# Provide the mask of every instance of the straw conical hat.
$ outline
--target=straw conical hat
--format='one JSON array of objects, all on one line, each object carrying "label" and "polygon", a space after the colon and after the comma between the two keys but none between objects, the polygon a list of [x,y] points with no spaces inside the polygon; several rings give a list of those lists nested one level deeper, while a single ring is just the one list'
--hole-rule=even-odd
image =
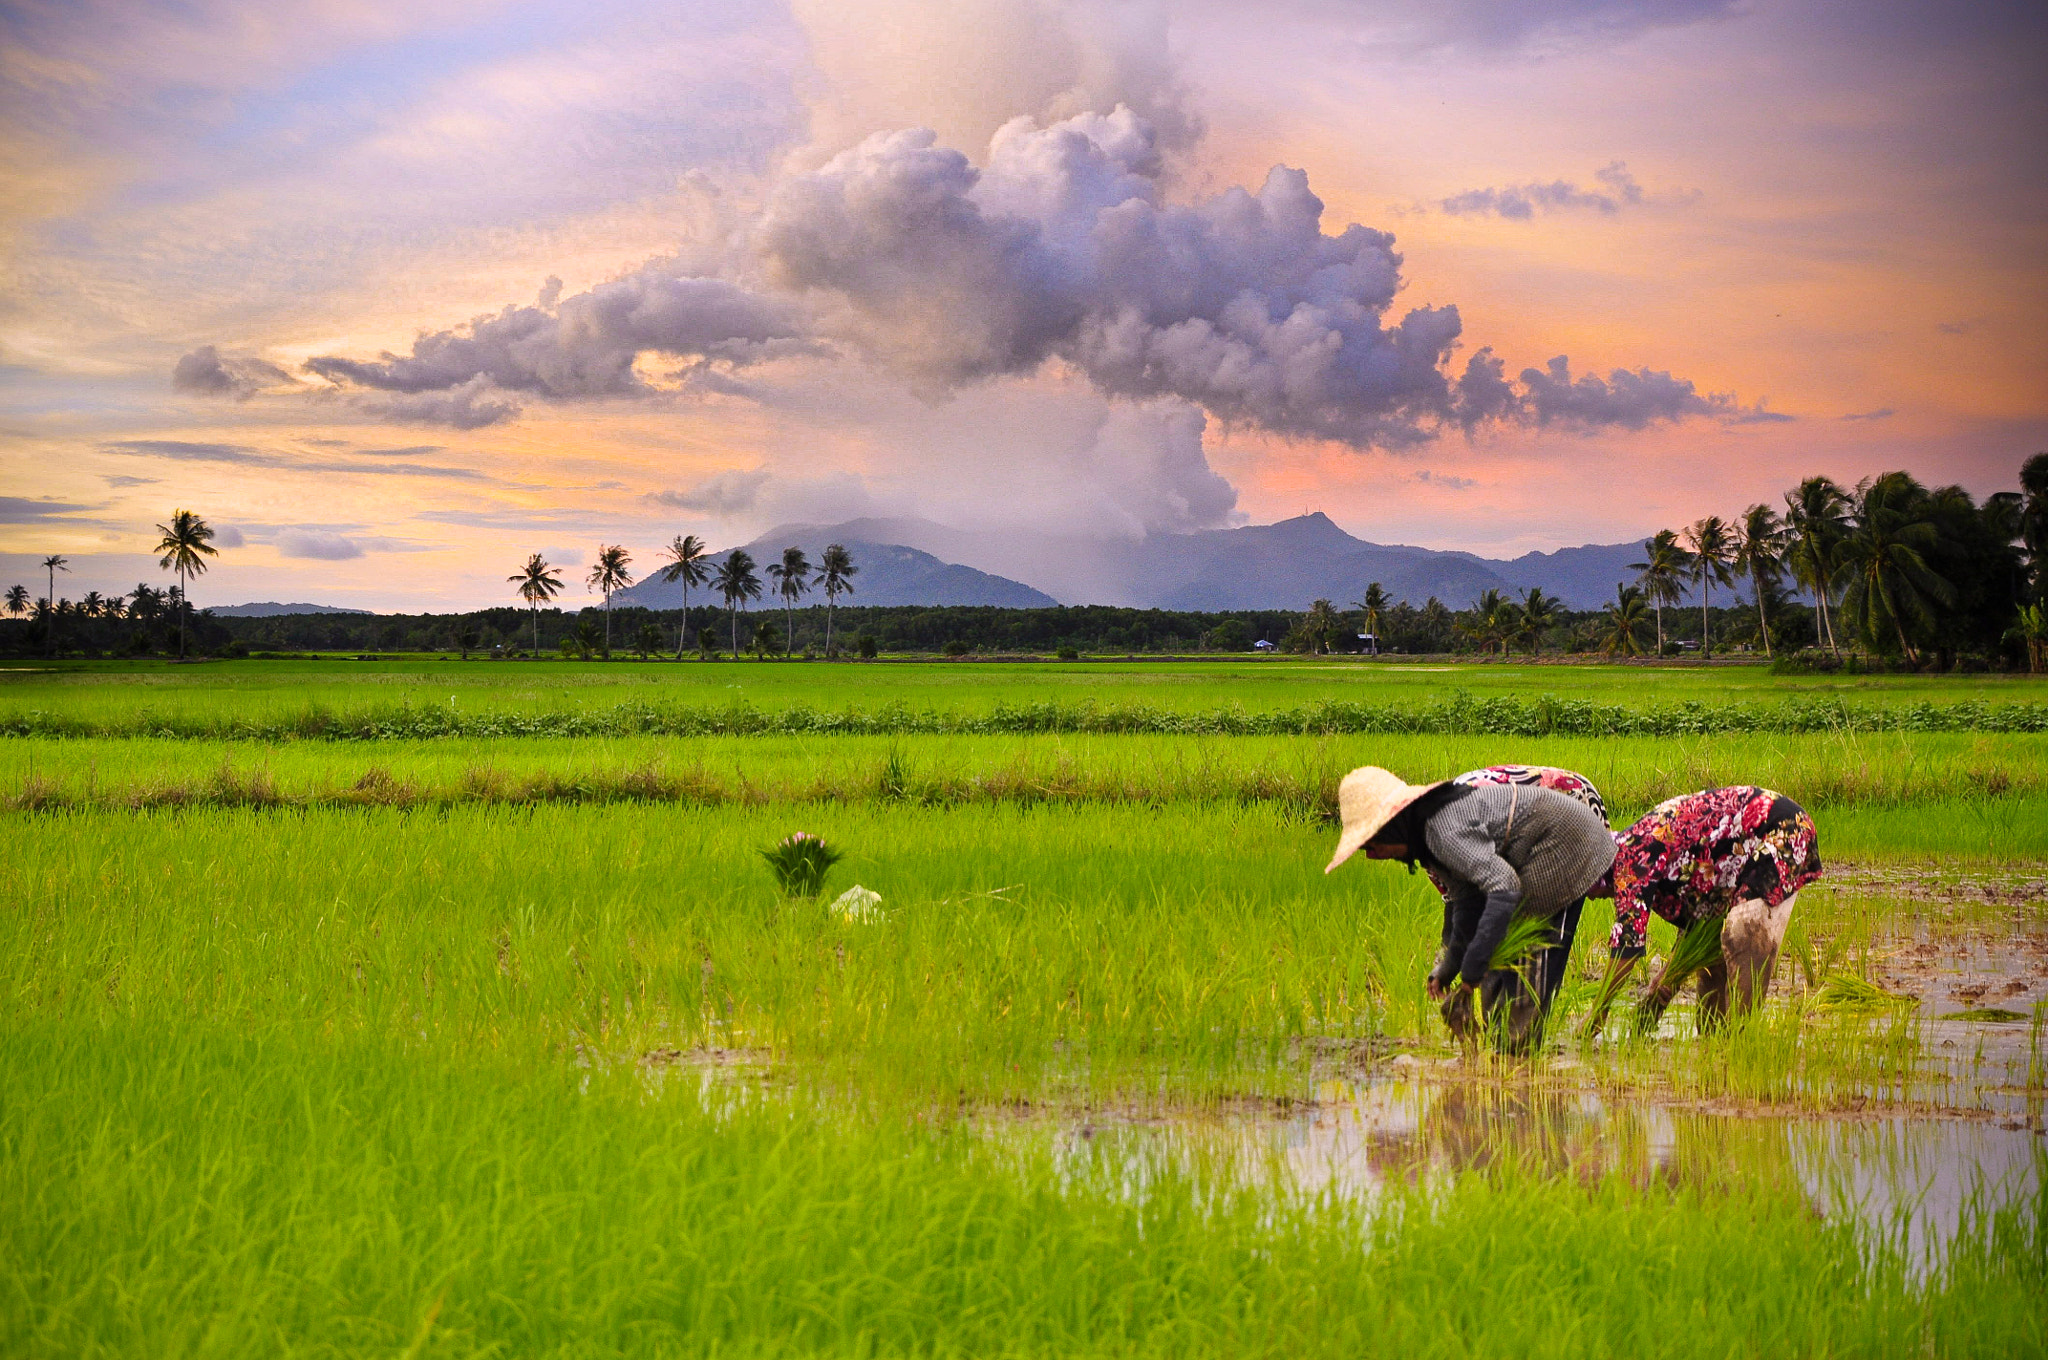
[{"label": "straw conical hat", "polygon": [[1339,787],[1340,835],[1334,854],[1325,871],[1330,872],[1346,861],[1403,809],[1445,781],[1422,785],[1410,785],[1386,769],[1366,765],[1352,771],[1344,777]]}]

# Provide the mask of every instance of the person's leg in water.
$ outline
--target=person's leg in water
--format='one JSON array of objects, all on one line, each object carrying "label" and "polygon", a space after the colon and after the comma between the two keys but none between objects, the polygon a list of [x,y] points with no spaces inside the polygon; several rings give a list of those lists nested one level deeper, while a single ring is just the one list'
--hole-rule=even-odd
[{"label": "person's leg in water", "polygon": [[1737,1017],[1751,1012],[1768,992],[1781,946],[1798,895],[1795,891],[1774,908],[1757,899],[1741,901],[1731,908],[1723,924],[1721,935],[1728,1006]]}]

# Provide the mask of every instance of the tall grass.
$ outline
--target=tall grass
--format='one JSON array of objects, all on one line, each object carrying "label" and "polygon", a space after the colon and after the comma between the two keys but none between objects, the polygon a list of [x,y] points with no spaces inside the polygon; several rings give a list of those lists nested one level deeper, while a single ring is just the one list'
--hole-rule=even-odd
[{"label": "tall grass", "polygon": [[9,1097],[0,1108],[1,1349],[10,1354],[185,1355],[1334,1355],[2021,1355],[2047,1342],[2042,1311],[2019,1302],[2047,1289],[2040,1203],[1980,1217],[1931,1278],[1775,1185],[1710,1173],[1642,1187],[1623,1174],[1561,1180],[1503,1165],[1436,1190],[1393,1184],[1378,1201],[1287,1193],[1253,1178],[1133,1167],[1107,1151],[1076,1161],[1014,1138],[998,1147],[894,1117],[848,1118],[781,1102],[709,1102],[631,1071],[534,1064],[487,1051],[423,1053],[398,1037],[234,1033],[160,1013],[84,1027],[14,1019],[0,1026]]}]

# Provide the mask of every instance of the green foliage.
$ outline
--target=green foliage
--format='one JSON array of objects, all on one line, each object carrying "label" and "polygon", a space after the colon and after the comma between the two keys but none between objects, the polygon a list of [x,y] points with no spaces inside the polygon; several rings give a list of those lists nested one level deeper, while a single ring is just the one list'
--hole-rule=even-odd
[{"label": "green foliage", "polygon": [[780,890],[785,896],[809,899],[818,895],[831,868],[844,857],[844,853],[830,847],[821,839],[804,832],[796,832],[762,853],[763,859],[767,862]]}]

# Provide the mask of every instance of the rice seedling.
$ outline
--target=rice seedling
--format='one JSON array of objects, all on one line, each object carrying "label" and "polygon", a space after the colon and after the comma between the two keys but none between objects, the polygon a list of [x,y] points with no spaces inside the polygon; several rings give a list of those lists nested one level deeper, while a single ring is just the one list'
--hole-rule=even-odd
[{"label": "rice seedling", "polygon": [[779,889],[785,897],[808,899],[814,898],[822,892],[825,878],[832,867],[845,857],[843,852],[831,848],[821,839],[804,832],[795,832],[761,854],[775,878]]}]

